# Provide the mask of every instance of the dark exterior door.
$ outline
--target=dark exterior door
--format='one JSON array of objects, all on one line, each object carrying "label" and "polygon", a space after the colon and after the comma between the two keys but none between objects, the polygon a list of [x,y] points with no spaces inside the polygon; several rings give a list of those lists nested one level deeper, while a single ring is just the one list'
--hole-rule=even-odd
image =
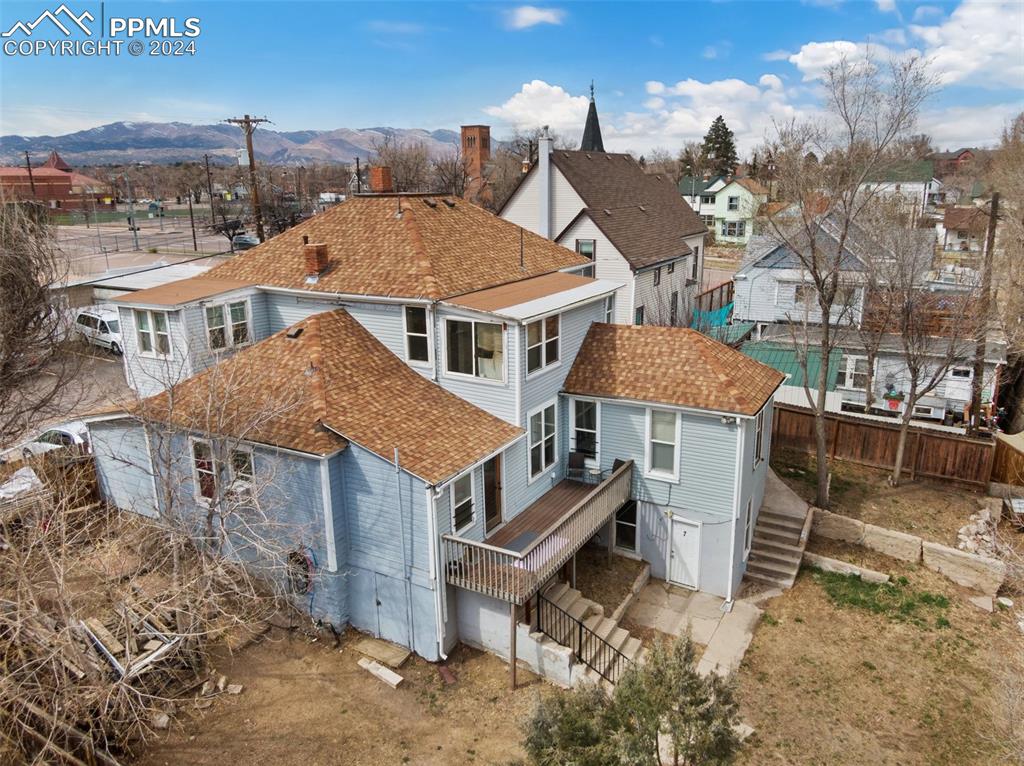
[{"label": "dark exterior door", "polygon": [[501,455],[495,455],[483,465],[484,481],[485,531],[489,533],[502,522],[502,476]]}]

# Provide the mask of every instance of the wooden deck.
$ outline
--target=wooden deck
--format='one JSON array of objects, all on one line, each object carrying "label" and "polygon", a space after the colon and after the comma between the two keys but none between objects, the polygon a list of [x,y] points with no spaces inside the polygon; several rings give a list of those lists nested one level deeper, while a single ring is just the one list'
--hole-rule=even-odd
[{"label": "wooden deck", "polygon": [[521,551],[535,539],[576,506],[595,486],[590,484],[566,479],[559,482],[534,503],[529,506],[490,536],[485,539],[486,544],[517,552]]}]

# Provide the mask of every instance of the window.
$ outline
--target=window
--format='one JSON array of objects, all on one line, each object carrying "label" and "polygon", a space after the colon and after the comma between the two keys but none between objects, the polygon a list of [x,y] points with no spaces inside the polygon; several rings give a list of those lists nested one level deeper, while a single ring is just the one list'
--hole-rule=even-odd
[{"label": "window", "polygon": [[670,326],[676,326],[678,318],[678,311],[679,295],[677,291],[672,291],[670,298]]},{"label": "window", "polygon": [[574,451],[583,454],[590,462],[597,462],[598,452],[598,443],[597,439],[598,427],[598,402],[589,400],[577,399],[573,401],[573,421],[572,442]]},{"label": "window", "polygon": [[628,500],[616,513],[615,536],[615,545],[620,548],[636,552],[637,505],[635,500]]},{"label": "window", "polygon": [[405,306],[404,311],[407,360],[412,362],[430,363],[427,311],[425,307],[417,306]]},{"label": "window", "polygon": [[739,208],[739,196],[731,196],[727,198],[727,209],[730,211],[737,211]]},{"label": "window", "polygon": [[140,310],[134,310],[136,323],[138,344],[140,352],[144,354],[160,356],[170,356],[168,317],[167,312]]},{"label": "window", "polygon": [[657,475],[674,480],[677,476],[678,470],[678,414],[671,411],[651,409],[648,413],[648,428],[647,473]]},{"label": "window", "polygon": [[225,304],[210,305],[206,307],[206,319],[209,345],[211,349],[218,350],[247,343],[250,338],[246,300]]},{"label": "window", "polygon": [[591,260],[595,260],[596,246],[596,241],[592,239],[577,239],[575,242],[576,253]]},{"label": "window", "polygon": [[531,479],[536,477],[556,463],[556,404],[552,403],[531,414],[529,418],[530,470]]},{"label": "window", "polygon": [[473,498],[472,473],[470,472],[458,478],[452,483],[452,503],[453,525],[456,532],[460,531],[472,522],[473,514]]},{"label": "window", "polygon": [[698,278],[699,264],[699,249],[694,247],[694,252],[693,256],[692,265],[691,279],[696,282]]},{"label": "window", "polygon": [[557,362],[559,358],[559,343],[560,321],[559,314],[526,324],[527,338],[527,372],[531,373]]},{"label": "window", "polygon": [[817,301],[817,294],[814,285],[803,283],[794,285],[794,305],[811,306],[816,305]]},{"label": "window", "polygon": [[490,323],[458,320],[446,320],[447,372],[500,381],[504,379],[504,361],[502,325]]},{"label": "window", "polygon": [[752,542],[754,529],[752,509],[752,499],[748,499],[745,516],[744,527],[744,560],[748,559],[752,546]]},{"label": "window", "polygon": [[657,267],[654,269],[653,282],[655,287],[659,286],[661,281],[661,267]]},{"label": "window", "polygon": [[844,355],[840,364],[840,386],[848,389],[861,390],[866,390],[869,369],[867,357],[859,356]]},{"label": "window", "polygon": [[575,272],[581,276],[591,278],[595,278],[595,269],[594,265],[590,265],[579,269]]},{"label": "window", "polygon": [[849,286],[842,286],[837,288],[833,304],[833,311],[841,311],[855,307],[857,299],[857,289]]},{"label": "window", "polygon": [[251,483],[254,475],[253,460],[253,454],[251,450],[245,447],[236,447],[231,450],[229,462],[232,480],[236,482],[242,482]]},{"label": "window", "polygon": [[959,367],[961,368],[953,368],[950,373],[951,377],[955,378],[964,379],[970,379],[972,376],[972,370],[969,368]]},{"label": "window", "polygon": [[216,499],[218,476],[218,471],[214,457],[212,444],[208,441],[196,439],[192,441],[193,470],[195,486],[194,490],[196,499],[210,501]]},{"label": "window", "polygon": [[715,222],[715,218],[713,214],[707,215],[701,215],[700,217],[705,226],[709,227],[713,227]]},{"label": "window", "polygon": [[614,295],[610,295],[605,298],[604,307],[604,322],[610,324],[614,322]]},{"label": "window", "polygon": [[673,262],[667,265],[667,272],[669,275],[674,274],[675,270],[675,262]]},{"label": "window", "polygon": [[932,417],[933,413],[933,408],[929,406],[915,405],[913,409],[913,414],[918,416],[927,417]]},{"label": "window", "polygon": [[644,317],[645,313],[644,306],[639,306],[635,308],[634,323],[636,325],[644,325]]},{"label": "window", "polygon": [[721,232],[722,236],[731,237],[741,237],[745,236],[745,221],[722,221],[721,228]]},{"label": "window", "polygon": [[764,410],[762,409],[757,415],[755,421],[755,437],[754,460],[754,465],[755,469],[763,459],[763,442],[764,420]]},{"label": "window", "polygon": [[700,199],[702,205],[709,204],[707,205],[714,204],[715,200],[715,195],[701,195]]}]

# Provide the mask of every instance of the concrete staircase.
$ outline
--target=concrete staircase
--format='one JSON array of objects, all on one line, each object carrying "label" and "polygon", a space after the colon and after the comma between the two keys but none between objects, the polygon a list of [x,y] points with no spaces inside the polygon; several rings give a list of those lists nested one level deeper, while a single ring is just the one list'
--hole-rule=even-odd
[{"label": "concrete staircase", "polygon": [[787,487],[773,472],[769,470],[765,497],[757,519],[745,576],[748,580],[784,589],[792,586],[798,573],[807,541],[807,524],[810,512],[809,506]]},{"label": "concrete staircase", "polygon": [[[581,621],[585,629],[592,632],[631,661],[642,662],[644,652],[640,639],[633,636],[614,621],[604,615],[603,606],[583,597],[579,591],[570,587],[568,583],[560,582],[548,586],[543,592],[544,597],[575,619]],[[583,656],[580,655],[579,628],[566,619],[552,626],[544,626],[546,634],[560,645],[567,647],[573,651],[579,667],[574,669],[573,677],[592,682],[608,688],[610,684],[600,673],[608,673],[615,656],[612,652],[600,650],[600,641],[584,641]]]}]

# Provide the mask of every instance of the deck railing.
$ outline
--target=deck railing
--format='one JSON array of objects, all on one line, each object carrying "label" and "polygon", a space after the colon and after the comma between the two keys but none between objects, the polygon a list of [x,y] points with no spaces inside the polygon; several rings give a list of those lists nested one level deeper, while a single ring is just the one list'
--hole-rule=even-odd
[{"label": "deck railing", "polygon": [[448,583],[516,604],[523,604],[599,530],[630,497],[633,462],[627,461],[612,472],[610,476],[598,484],[571,509],[542,533],[522,551],[514,551],[450,535],[442,536]]}]

